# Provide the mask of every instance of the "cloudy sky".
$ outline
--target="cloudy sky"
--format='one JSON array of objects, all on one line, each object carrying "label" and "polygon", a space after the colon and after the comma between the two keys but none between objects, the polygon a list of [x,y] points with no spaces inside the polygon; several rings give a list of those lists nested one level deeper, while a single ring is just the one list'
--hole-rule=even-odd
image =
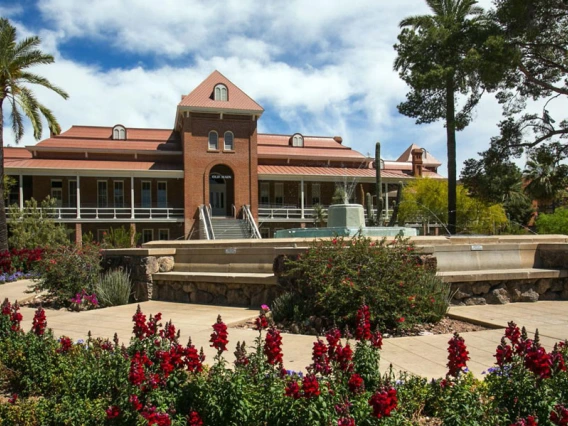
[{"label": "cloudy sky", "polygon": [[[259,123],[261,132],[292,134],[342,136],[346,144],[364,153],[374,153],[374,143],[381,140],[385,159],[396,159],[412,142],[422,146],[444,163],[439,172],[446,174],[445,130],[442,122],[420,126],[398,113],[396,105],[404,100],[408,89],[393,70],[394,50],[400,20],[410,15],[428,13],[424,0],[184,0],[147,1],[143,0],[0,0],[0,15],[13,20],[20,36],[36,34],[42,38],[42,48],[54,55],[56,63],[36,70],[71,95],[67,102],[46,91],[36,89],[37,96],[53,110],[64,130],[75,124],[109,126],[120,123],[128,127],[172,128],[176,106],[182,94],[187,94],[216,68],[263,106],[266,111]],[[464,160],[487,148],[491,137],[498,133],[496,125],[501,117],[500,106],[488,95],[477,109],[475,122],[458,135],[458,170]],[[29,128],[21,145],[35,144]],[[492,0],[479,0],[480,6],[489,7]],[[8,130],[4,143],[14,143]],[[552,114],[562,106],[549,105]]]}]

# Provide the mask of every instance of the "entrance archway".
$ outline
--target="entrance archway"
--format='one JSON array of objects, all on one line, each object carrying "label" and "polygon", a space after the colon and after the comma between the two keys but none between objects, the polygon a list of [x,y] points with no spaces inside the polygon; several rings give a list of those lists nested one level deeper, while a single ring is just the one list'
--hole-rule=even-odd
[{"label": "entrance archway", "polygon": [[231,169],[225,165],[216,165],[211,170],[209,176],[209,202],[211,206],[213,216],[231,216],[231,208],[234,203],[234,175]]}]

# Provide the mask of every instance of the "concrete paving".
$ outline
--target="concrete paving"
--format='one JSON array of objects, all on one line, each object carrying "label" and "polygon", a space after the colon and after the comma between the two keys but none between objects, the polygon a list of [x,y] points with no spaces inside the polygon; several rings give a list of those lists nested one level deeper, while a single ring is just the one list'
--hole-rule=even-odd
[{"label": "concrete paving", "polygon": [[[525,325],[531,334],[538,328],[543,346],[549,351],[555,342],[568,339],[568,301],[541,302],[463,307],[451,307],[449,314],[467,321],[481,323],[495,328],[483,331],[462,333],[471,357],[468,366],[475,375],[481,378],[483,371],[494,365],[494,354],[508,321],[514,321],[521,326]],[[234,358],[232,352],[237,341],[246,341],[248,346],[252,345],[259,333],[251,329],[234,327],[256,316],[258,311],[244,308],[148,301],[140,304],[142,311],[147,315],[162,312],[162,322],[172,320],[177,329],[181,329],[181,340],[184,344],[190,336],[195,346],[203,346],[208,360],[212,360],[215,353],[209,346],[209,339],[212,331],[211,326],[216,320],[218,313],[222,316],[224,322],[229,325],[229,350],[226,356],[231,363]],[[452,334],[385,339],[381,357],[381,371],[386,371],[391,363],[395,371],[406,371],[429,378],[437,378],[446,375],[447,344]],[[49,327],[53,330],[55,336],[65,335],[76,340],[85,339],[89,330],[93,336],[111,339],[116,331],[120,340],[127,343],[132,333],[132,318],[136,309],[136,304],[81,312],[70,312],[66,310],[47,310],[46,314]],[[284,365],[288,369],[299,371],[311,363],[311,351],[315,336],[283,334]],[[25,291],[30,282],[22,281],[0,285],[0,299],[20,300],[31,297]],[[24,330],[30,330],[35,309],[23,306],[22,310]]]}]

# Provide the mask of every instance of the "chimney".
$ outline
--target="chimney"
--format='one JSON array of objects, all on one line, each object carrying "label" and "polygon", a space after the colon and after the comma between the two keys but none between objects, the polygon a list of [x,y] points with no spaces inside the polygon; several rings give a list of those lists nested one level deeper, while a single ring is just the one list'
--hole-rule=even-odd
[{"label": "chimney", "polygon": [[340,144],[342,144],[342,137],[340,136],[335,136],[334,135],[333,140]]},{"label": "chimney", "polygon": [[412,159],[412,175],[415,177],[420,177],[422,176],[423,166],[423,150],[421,149],[414,149],[411,151]]}]

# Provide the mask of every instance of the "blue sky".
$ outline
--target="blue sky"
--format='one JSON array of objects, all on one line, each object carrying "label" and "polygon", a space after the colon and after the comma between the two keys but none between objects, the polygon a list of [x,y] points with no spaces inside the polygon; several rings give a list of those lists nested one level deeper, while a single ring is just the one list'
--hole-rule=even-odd
[{"label": "blue sky", "polygon": [[[412,142],[422,146],[444,163],[439,172],[446,174],[445,130],[442,122],[417,126],[412,119],[399,115],[396,105],[404,100],[408,89],[393,70],[394,52],[399,21],[409,15],[428,13],[423,0],[400,0],[393,2],[370,0],[197,0],[152,2],[143,0],[12,0],[0,0],[0,15],[7,17],[16,25],[20,36],[35,34],[41,36],[43,49],[54,55],[56,63],[36,70],[71,95],[66,102],[51,93],[36,88],[37,95],[56,114],[63,130],[75,124],[109,126],[120,123],[128,127],[172,128],[177,103],[216,68],[263,106],[266,111],[259,123],[260,132],[314,135],[342,136],[346,144],[364,153],[373,153],[375,141],[381,141],[384,159],[396,159]],[[490,137],[498,133],[496,125],[501,118],[500,106],[488,95],[477,109],[475,122],[458,135],[458,170],[463,161],[488,147]],[[21,145],[35,144],[28,128]],[[558,104],[549,109],[553,115],[567,106]],[[490,0],[479,0],[481,6],[490,7]],[[5,143],[13,142],[7,128]]]}]

